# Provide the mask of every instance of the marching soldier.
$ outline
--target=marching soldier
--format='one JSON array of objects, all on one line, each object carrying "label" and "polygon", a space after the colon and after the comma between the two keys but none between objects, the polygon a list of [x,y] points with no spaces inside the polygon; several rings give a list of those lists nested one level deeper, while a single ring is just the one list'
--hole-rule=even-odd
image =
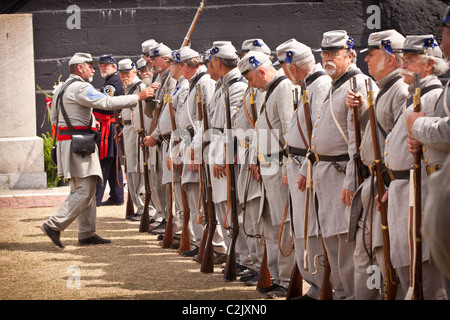
[{"label": "marching soldier", "polygon": [[[414,163],[414,157],[409,153],[407,143],[408,133],[406,122],[407,117],[413,108],[412,97],[414,90],[414,74],[420,74],[420,87],[421,91],[420,104],[424,113],[428,116],[433,114],[436,103],[442,92],[442,86],[438,77],[447,71],[449,65],[442,58],[442,53],[436,41],[432,35],[419,35],[417,36],[407,36],[402,49],[403,55],[401,74],[405,83],[409,85],[409,97],[395,120],[394,128],[387,136],[385,146],[385,160],[389,175],[391,179],[388,191],[382,201],[388,201],[388,223],[391,229],[390,238],[392,249],[392,262],[399,279],[398,297],[403,298],[412,284],[410,284],[410,258],[408,226],[409,213],[410,207],[408,203],[410,188],[410,170]],[[422,241],[422,286],[424,299],[447,299],[443,276],[431,259],[426,243]],[[421,197],[424,204],[427,197],[427,185],[428,179],[427,172],[432,172],[427,165],[435,165],[434,161],[439,161],[439,157],[434,156],[440,153],[432,152],[430,154],[424,153],[424,164],[422,164],[421,185]]]},{"label": "marching soldier", "polygon": [[208,103],[212,96],[215,84],[206,71],[203,61],[198,52],[188,47],[184,47],[179,50],[179,57],[177,60],[184,78],[188,81],[188,94],[185,102],[182,107],[177,109],[177,126],[183,133],[186,137],[180,145],[178,161],[174,158],[174,163],[183,166],[182,175],[182,187],[186,190],[190,212],[190,219],[191,243],[194,249],[182,253],[183,256],[194,257],[198,252],[202,235],[202,226],[197,223],[197,218],[202,215],[202,207],[198,207],[199,191],[199,157],[194,163],[190,150],[191,143],[194,136],[201,128],[199,121],[197,97],[199,85],[204,103]]},{"label": "marching soldier", "polygon": [[[247,83],[240,73],[237,67],[239,60],[235,47],[228,41],[215,41],[211,50],[211,64],[214,70],[221,78],[222,86],[215,106],[211,106],[214,110],[210,127],[213,130],[208,152],[208,162],[210,166],[213,194],[213,200],[215,204],[215,211],[223,233],[225,236],[227,233],[226,226],[231,226],[231,210],[227,216],[227,207],[228,203],[227,190],[228,186],[226,174],[226,158],[224,144],[226,141],[226,132],[227,126],[225,96],[226,89],[229,95],[230,114],[232,126],[234,124],[236,109],[242,105],[242,98],[247,87]],[[236,276],[243,276],[248,274],[251,263],[247,244],[245,240],[243,232],[239,232],[236,243],[236,261],[237,265]],[[228,251],[230,248],[231,238],[226,236],[223,238]],[[237,176],[237,166],[234,166],[235,172],[235,179]],[[238,206],[238,216],[241,214]],[[234,152],[234,150],[227,150],[227,152]]]},{"label": "marching soldier", "polygon": [[[149,97],[154,92],[149,88],[136,95],[130,96],[109,97],[98,91],[90,84],[94,76],[93,60],[91,55],[87,53],[76,53],[69,61],[70,75],[64,84],[57,91],[53,100],[51,116],[52,122],[58,128],[57,159],[58,175],[69,180],[71,192],[67,199],[54,215],[47,220],[41,227],[44,232],[57,247],[64,248],[60,240],[60,235],[76,218],[78,223],[78,244],[82,245],[110,243],[111,241],[100,237],[95,233],[96,219],[96,206],[95,197],[97,178],[103,178],[99,159],[98,149],[92,140],[93,153],[87,154],[74,153],[73,133],[69,128],[69,124],[78,131],[90,131],[94,123],[92,109],[121,109],[134,107],[136,103]],[[59,112],[64,108],[66,114]]]},{"label": "marching soldier", "polygon": [[333,282],[333,288],[337,299],[354,299],[354,276],[353,257],[354,243],[347,243],[348,218],[351,201],[356,188],[356,177],[355,162],[352,158],[356,152],[355,133],[353,119],[353,114],[346,105],[346,99],[347,91],[350,87],[350,77],[356,77],[357,89],[363,96],[363,103],[359,110],[360,115],[366,111],[367,105],[364,80],[368,78],[355,66],[356,58],[353,39],[343,30],[324,32],[320,50],[323,66],[326,72],[332,79],[332,85],[327,96],[313,122],[311,148],[313,152],[312,157],[315,161],[312,173],[316,199],[316,207],[320,228],[328,256]]},{"label": "marching soldier", "polygon": [[[445,275],[445,283],[448,297],[450,293],[450,261],[449,257],[450,251],[450,243],[448,230],[450,222],[447,212],[447,208],[449,201],[449,178],[450,158],[447,154],[445,163],[439,168],[437,173],[431,175],[429,182],[429,195],[425,204],[425,210],[426,214],[423,221],[423,235],[427,242],[436,265],[442,270]],[[437,103],[433,117],[417,117],[421,115],[410,113],[407,120],[408,131],[411,132],[408,141],[408,146],[410,151],[414,152],[417,143],[425,145],[426,150],[437,148],[439,146],[445,148],[448,154],[450,150],[450,113],[449,108],[450,102],[449,81],[448,81],[442,94]],[[442,42],[441,47],[445,56],[450,57],[450,5],[446,11],[443,22],[439,25],[442,29]]]},{"label": "marching soldier", "polygon": [[[285,133],[293,113],[292,94],[293,87],[290,81],[281,73],[274,68],[268,56],[261,52],[249,51],[239,63],[238,68],[248,81],[250,86],[266,91],[265,98],[258,118],[255,124],[255,134],[252,147],[258,154],[259,167],[253,158],[251,166],[252,178],[262,182],[262,192],[260,206],[260,218],[263,224],[264,236],[266,242],[268,267],[274,282],[269,288],[259,289],[260,293],[267,293],[269,297],[279,297],[286,296],[294,261],[294,255],[287,255],[290,249],[292,241],[289,230],[290,222],[289,216],[282,224],[284,208],[289,209],[286,205],[289,197],[288,188],[282,181],[283,148],[285,143]],[[278,236],[280,226],[284,230],[279,241]]]},{"label": "marching soldier", "polygon": [[[325,72],[320,63],[315,63],[314,55],[309,47],[292,38],[277,47],[277,57],[286,75],[295,85],[299,85],[301,81],[305,81],[305,90],[307,90],[309,105],[309,114],[305,114],[306,110],[303,101],[298,101],[298,105],[290,121],[285,135],[287,151],[289,157],[285,165],[283,179],[287,179],[290,195],[292,200],[293,214],[292,218],[294,247],[297,264],[304,280],[310,284],[310,288],[302,299],[319,299],[321,284],[323,276],[323,269],[314,264],[315,256],[322,253],[322,238],[319,233],[319,228],[313,204],[309,212],[305,212],[305,191],[307,172],[301,171],[310,143],[308,133],[307,116],[309,120],[315,117],[331,86],[331,79]],[[304,252],[306,248],[309,258],[306,262],[307,270],[305,270]],[[305,221],[310,221],[307,230],[307,235],[305,235]],[[299,99],[298,95],[293,97],[295,100]],[[294,90],[293,95],[298,94]]]},{"label": "marching soldier", "polygon": [[[376,206],[373,206],[373,212],[369,213],[372,208],[371,204],[377,194],[376,176],[372,182],[369,176],[374,174],[374,153],[370,123],[368,123],[365,129],[360,148],[361,159],[365,170],[361,169],[361,175],[365,179],[356,192],[352,201],[349,229],[349,242],[355,242],[354,262],[355,266],[355,298],[365,300],[381,299],[377,288],[370,289],[367,285],[367,268],[372,265],[378,265],[383,275],[385,271],[384,264],[383,246],[380,215],[376,211]],[[369,52],[365,59],[368,65],[369,73],[374,77],[380,88],[374,108],[376,115],[378,140],[382,142],[386,139],[387,134],[392,130],[395,118],[407,97],[407,86],[402,80],[400,73],[401,55],[400,50],[403,46],[404,38],[401,34],[394,30],[387,30],[373,33],[368,38],[368,48]],[[362,105],[361,93],[348,91],[346,104],[350,107]],[[380,155],[384,154],[384,143],[380,143]],[[371,243],[373,248],[368,248]],[[368,256],[372,251],[372,257]]]},{"label": "marching soldier", "polygon": [[[259,208],[261,193],[261,184],[252,178],[249,168],[250,158],[250,144],[253,138],[254,126],[263,103],[265,95],[253,87],[248,86],[244,94],[243,101],[243,106],[236,109],[236,116],[234,132],[237,138],[238,149],[237,162],[239,170],[239,174],[237,180],[237,192],[240,204],[243,209],[243,215],[242,232],[246,235],[246,239],[252,264],[249,268],[253,271],[249,274],[240,278],[246,285],[256,285],[258,282],[261,265],[264,253],[263,236],[262,224],[259,218]],[[250,51],[260,51],[270,56],[271,52],[270,48],[264,43],[262,39],[247,39],[242,44],[241,59]]]},{"label": "marching soldier", "polygon": [[[149,48],[150,63],[154,72],[158,75],[155,81],[159,86],[154,97],[144,108],[144,112],[147,117],[145,122],[147,137],[152,134],[157,122],[164,103],[164,95],[174,91],[176,84],[176,80],[171,77],[169,72],[170,60],[172,50],[162,43],[157,43],[156,45]],[[167,195],[167,186],[162,186],[162,177],[163,169],[162,155],[159,143],[154,139],[150,138],[146,138],[146,145],[149,146],[149,168],[150,184],[152,195],[152,201],[156,209],[153,219],[157,225],[148,232],[152,234],[160,234],[164,233],[165,228],[167,221],[166,217]]]},{"label": "marching soldier", "polygon": [[[120,150],[117,146],[114,137],[115,119],[113,111],[109,110],[101,110],[93,109],[96,120],[100,123],[100,133],[101,137],[98,143],[99,153],[103,176],[103,185],[98,179],[96,195],[96,200],[97,206],[104,205],[122,205],[124,201],[123,176],[122,169],[120,165],[116,168],[116,163],[121,156]],[[116,62],[111,53],[100,56],[99,61],[100,74],[105,79],[105,83],[101,87],[101,92],[111,96],[118,96],[124,94],[123,85],[118,74]],[[107,181],[110,187],[110,194],[108,199],[104,202],[102,202],[106,185]]]}]

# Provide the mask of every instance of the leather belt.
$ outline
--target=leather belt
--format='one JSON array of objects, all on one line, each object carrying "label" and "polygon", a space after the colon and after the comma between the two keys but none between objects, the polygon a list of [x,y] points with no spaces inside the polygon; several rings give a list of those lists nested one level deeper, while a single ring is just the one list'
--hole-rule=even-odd
[{"label": "leather belt", "polygon": [[311,161],[313,163],[317,161],[318,162],[322,161],[325,162],[334,162],[349,161],[350,159],[349,155],[347,154],[346,154],[335,156],[320,155],[314,152],[314,153],[309,154],[309,158]]},{"label": "leather belt", "polygon": [[306,157],[307,153],[307,151],[308,150],[294,147],[292,147],[288,145],[286,148],[287,153],[290,155],[295,156],[299,156]]},{"label": "leather belt", "polygon": [[410,170],[395,170],[387,169],[387,173],[388,175],[392,182],[392,180],[401,179],[406,180],[410,178]]},{"label": "leather belt", "polygon": [[167,144],[170,141],[171,137],[171,133],[167,134],[161,134],[159,135],[160,139],[161,140],[166,142]]}]

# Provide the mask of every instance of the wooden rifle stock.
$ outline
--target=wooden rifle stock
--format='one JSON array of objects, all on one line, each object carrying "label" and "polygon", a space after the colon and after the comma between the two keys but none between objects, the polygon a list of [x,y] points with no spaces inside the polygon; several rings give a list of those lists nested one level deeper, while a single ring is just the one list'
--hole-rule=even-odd
[{"label": "wooden rifle stock", "polygon": [[[354,162],[355,160],[357,165],[358,185],[362,185],[363,179],[361,175],[360,170],[362,163],[360,154],[361,136],[361,132],[359,116],[359,110],[358,106],[353,106],[352,108],[354,120],[355,141],[356,149],[356,153],[354,156]],[[356,95],[357,91],[357,83],[356,76],[353,76],[350,80],[351,91],[353,91]]]},{"label": "wooden rifle stock", "polygon": [[384,184],[382,177],[382,164],[380,144],[379,145],[377,122],[374,107],[374,101],[372,83],[372,79],[367,79],[366,83],[369,115],[375,163],[375,168],[377,183],[377,191],[380,204],[380,214],[383,244],[383,248],[385,267],[385,273],[386,277],[385,282],[385,300],[395,300],[397,288],[397,283],[394,269],[391,263],[390,254],[390,243],[386,204],[381,201],[385,193]]},{"label": "wooden rifle stock", "polygon": [[[171,247],[173,243],[173,203],[174,199],[173,194],[173,184],[171,181],[168,186],[169,190],[169,197],[167,222],[166,227],[164,232],[164,236],[161,245],[161,247],[165,249],[167,248],[171,248]],[[172,103],[171,100],[171,94],[167,94],[164,99],[164,100],[167,104]],[[172,119],[172,114],[171,116],[171,121]],[[173,179],[173,174],[172,177]]]},{"label": "wooden rifle stock", "polygon": [[232,226],[231,228],[232,238],[228,250],[228,254],[224,274],[224,279],[230,281],[236,280],[236,243],[239,231],[237,211],[236,184],[234,166],[234,148],[233,148],[231,116],[230,104],[228,87],[225,84],[224,88],[226,115],[226,137],[225,148],[226,170],[227,178],[229,186],[229,193],[230,197],[229,199],[231,211],[231,222]]},{"label": "wooden rifle stock", "polygon": [[[205,189],[203,186],[204,176],[205,176],[203,168],[203,158],[202,160],[202,164],[199,169],[199,195],[198,216],[197,223],[203,223],[203,219],[200,216],[200,198],[202,204],[205,216],[206,218],[206,194]],[[203,229],[201,240],[197,257],[196,262],[201,263],[203,258],[204,250],[206,245],[207,235],[208,231],[207,230],[206,224],[204,224]],[[199,124],[203,121],[202,98],[201,89],[200,85],[196,84],[197,94],[197,112]],[[202,154],[203,156],[203,151]]]},{"label": "wooden rifle stock", "polygon": [[[203,255],[201,263],[201,272],[206,273],[212,273],[214,270],[214,252],[213,239],[216,229],[217,223],[215,209],[213,201],[212,193],[211,176],[209,165],[204,162],[204,158],[202,156],[202,167],[204,170],[204,180],[206,184],[206,189],[204,188],[206,192],[205,203],[205,214],[207,218],[207,228],[205,228],[208,232]],[[202,103],[202,118],[203,122],[204,134],[209,133],[209,122],[206,103]],[[203,139],[202,150],[202,154],[204,153],[207,145],[206,139]]]},{"label": "wooden rifle stock", "polygon": [[[149,214],[148,207],[150,203],[151,195],[150,183],[148,171],[148,147],[143,144],[143,168],[144,172],[145,194],[145,198],[143,211],[140,223],[139,232],[148,232],[149,228],[150,219]],[[139,101],[140,128],[139,135],[139,143],[143,143],[143,141],[146,135],[145,131],[144,120],[144,114],[143,110],[142,101]]]},{"label": "wooden rifle stock", "polygon": [[[118,114],[117,110],[113,110],[115,121],[115,131],[116,141],[118,148],[120,151],[122,155],[122,162],[125,168],[126,168],[125,155],[124,142],[122,137],[119,141],[118,137],[121,131],[120,124],[120,118]],[[126,213],[126,217],[130,217],[135,214],[134,209],[134,205],[132,199],[130,195],[130,190],[128,190],[127,195]],[[118,174],[118,169],[117,172]]]},{"label": "wooden rifle stock", "polygon": [[[319,300],[332,300],[333,297],[332,292],[332,285],[330,280],[331,272],[331,268],[329,262],[326,248],[324,242],[322,237],[323,259],[324,260],[323,267],[323,275]],[[302,102],[304,110],[308,139],[309,145],[311,145],[312,129],[311,113],[310,106],[308,98],[308,92],[306,86],[306,80],[301,80],[300,84],[302,91]],[[308,233],[303,236],[308,237]],[[307,213],[305,211],[305,218]],[[310,190],[307,192],[311,192]]]},{"label": "wooden rifle stock", "polygon": [[332,289],[332,285],[330,280],[331,272],[331,267],[330,267],[326,249],[325,246],[323,238],[322,239],[323,252],[324,264],[324,268],[323,275],[319,300],[332,300],[333,298]]},{"label": "wooden rifle stock", "polygon": [[[267,288],[271,286],[271,275],[270,271],[268,267],[267,258],[267,252],[266,243],[264,243],[264,251],[259,272],[257,285],[257,289],[263,288]],[[249,100],[250,102],[252,119],[251,119],[250,123],[253,129],[255,128],[255,124],[257,119],[257,114],[256,105],[255,92],[253,86],[250,89],[250,96]],[[245,225],[245,220],[244,223]]]},{"label": "wooden rifle stock", "polygon": [[182,45],[182,47],[187,46],[190,44],[190,39],[194,29],[203,10],[206,2],[206,0],[202,0],[192,22],[184,39]]},{"label": "wooden rifle stock", "polygon": [[[421,161],[422,153],[421,149],[418,153],[414,154],[414,164],[411,170],[412,171],[410,184],[410,188],[414,188],[414,201],[412,207],[410,204],[410,246],[411,250],[410,267],[410,287],[406,296],[414,300],[423,300],[422,269],[422,248],[421,225],[422,214],[421,211]],[[414,112],[420,112],[421,107],[420,98],[421,94],[420,81],[420,74],[414,74],[414,86],[415,90],[413,98]]]}]

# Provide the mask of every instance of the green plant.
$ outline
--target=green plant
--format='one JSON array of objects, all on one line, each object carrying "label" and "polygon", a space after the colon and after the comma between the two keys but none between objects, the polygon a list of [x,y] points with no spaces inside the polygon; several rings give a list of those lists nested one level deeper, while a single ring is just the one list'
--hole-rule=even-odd
[{"label": "green plant", "polygon": [[54,163],[51,156],[51,151],[53,146],[54,140],[49,132],[46,133],[48,134],[42,134],[43,141],[44,155],[44,162],[45,170],[47,174],[47,187],[55,187],[57,186],[60,179],[57,172],[57,167]]}]

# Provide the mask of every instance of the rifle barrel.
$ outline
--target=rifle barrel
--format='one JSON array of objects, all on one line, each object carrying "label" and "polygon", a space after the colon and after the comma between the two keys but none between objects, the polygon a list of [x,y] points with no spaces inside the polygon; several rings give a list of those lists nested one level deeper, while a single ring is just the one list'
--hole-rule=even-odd
[{"label": "rifle barrel", "polygon": [[391,263],[390,252],[390,241],[388,224],[386,204],[381,201],[385,193],[384,185],[382,177],[382,163],[379,139],[378,138],[378,128],[377,128],[372,83],[372,79],[367,79],[366,82],[369,115],[370,119],[370,124],[375,163],[375,169],[377,181],[377,186],[378,198],[380,199],[380,213],[384,256],[386,281],[385,298],[387,300],[394,300],[396,295],[397,287],[397,282],[395,276],[394,269]]}]

